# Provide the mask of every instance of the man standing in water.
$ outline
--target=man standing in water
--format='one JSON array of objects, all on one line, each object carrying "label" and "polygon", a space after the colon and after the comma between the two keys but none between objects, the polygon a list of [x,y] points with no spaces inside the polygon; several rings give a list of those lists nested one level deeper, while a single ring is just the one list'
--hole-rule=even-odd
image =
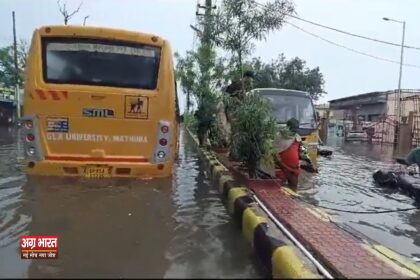
[{"label": "man standing in water", "polygon": [[301,138],[297,131],[299,127],[299,121],[293,118],[287,122],[286,128],[281,129],[279,135],[275,141],[274,146],[276,153],[276,162],[278,166],[282,170],[288,181],[288,185],[292,190],[296,191],[298,184],[298,179],[300,172],[300,160],[306,161],[309,165],[311,171],[316,172],[316,170],[313,166],[312,162],[304,146],[303,146]]}]

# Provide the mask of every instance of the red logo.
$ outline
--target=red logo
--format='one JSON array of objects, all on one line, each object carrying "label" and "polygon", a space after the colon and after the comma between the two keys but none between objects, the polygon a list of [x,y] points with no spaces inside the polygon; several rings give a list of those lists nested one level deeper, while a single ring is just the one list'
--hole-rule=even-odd
[{"label": "red logo", "polygon": [[21,259],[54,259],[58,258],[58,236],[22,236],[20,240]]}]

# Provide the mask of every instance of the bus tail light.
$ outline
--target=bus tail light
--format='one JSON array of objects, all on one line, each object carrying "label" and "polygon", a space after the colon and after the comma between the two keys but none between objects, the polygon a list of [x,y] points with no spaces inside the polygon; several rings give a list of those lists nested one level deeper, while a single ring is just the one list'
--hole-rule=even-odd
[{"label": "bus tail light", "polygon": [[33,147],[29,147],[27,150],[27,154],[30,156],[34,156],[36,152],[36,149]]},{"label": "bus tail light", "polygon": [[24,124],[23,128],[24,146],[26,157],[32,161],[30,162],[43,160],[43,157],[39,135],[38,120],[36,116],[29,116],[21,119],[22,123]]},{"label": "bus tail light", "polygon": [[33,127],[33,121],[31,120],[26,120],[25,123],[25,127],[28,129],[32,129]]},{"label": "bus tail light", "polygon": [[159,141],[159,144],[162,146],[166,146],[167,144],[167,140],[165,138],[161,138]]},{"label": "bus tail light", "polygon": [[29,142],[33,142],[35,140],[35,136],[32,134],[27,134],[26,136],[26,140]]},{"label": "bus tail light", "polygon": [[158,129],[157,134],[157,138],[154,156],[154,161],[156,164],[160,164],[167,161],[169,158],[170,152],[171,134],[169,133],[170,129],[170,122],[166,121],[159,121]]}]

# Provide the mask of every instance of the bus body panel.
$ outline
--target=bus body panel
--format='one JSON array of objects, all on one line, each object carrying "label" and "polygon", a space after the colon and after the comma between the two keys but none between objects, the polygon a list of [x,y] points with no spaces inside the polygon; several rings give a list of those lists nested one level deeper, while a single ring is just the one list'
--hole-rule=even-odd
[{"label": "bus body panel", "polygon": [[[313,120],[316,121],[316,115],[312,100],[307,92],[286,89],[268,88],[258,88],[252,90],[257,92],[263,96],[282,96],[285,98],[289,97],[288,99],[292,104],[298,101],[291,101],[295,98],[299,98],[307,100],[305,106],[310,107],[312,112],[314,112],[310,114],[313,115]],[[308,150],[309,157],[310,157],[314,166],[317,166],[318,149],[319,137],[319,131],[317,127],[311,128],[299,128],[298,131],[302,139],[305,146]],[[301,124],[303,120],[298,117],[298,120]],[[284,119],[283,124],[288,120]],[[271,104],[271,100],[269,99],[269,100]]]},{"label": "bus body panel", "polygon": [[[110,167],[112,176],[161,177],[170,176],[178,144],[177,99],[171,49],[168,42],[156,36],[112,29],[85,27],[53,26],[40,28],[34,32],[30,49],[26,74],[23,121],[32,121],[34,127],[29,129],[24,126],[25,136],[29,134],[35,135],[35,141],[25,141],[29,174],[82,176],[84,165],[99,164]],[[160,48],[156,87],[152,89],[70,83],[45,82],[44,38],[51,39],[54,45],[56,38],[76,40],[62,44],[58,41],[55,48],[87,46],[84,39],[100,40],[99,43],[94,43],[88,46],[101,46],[102,42],[108,44],[102,53],[109,52],[106,48],[117,49],[113,44],[140,44]],[[37,157],[27,152],[29,148],[34,148]],[[167,152],[162,159],[156,156],[161,151]],[[71,49],[64,49],[64,55],[73,54]],[[115,173],[119,166],[126,171],[119,174]],[[169,131],[162,133],[163,127],[168,127]],[[106,61],[99,55],[98,62]],[[96,51],[88,54],[92,56],[97,55]],[[124,45],[118,49],[130,49]],[[84,67],[97,67],[85,64]],[[108,68],[102,71],[113,71]],[[69,174],[66,170],[72,170]]]}]

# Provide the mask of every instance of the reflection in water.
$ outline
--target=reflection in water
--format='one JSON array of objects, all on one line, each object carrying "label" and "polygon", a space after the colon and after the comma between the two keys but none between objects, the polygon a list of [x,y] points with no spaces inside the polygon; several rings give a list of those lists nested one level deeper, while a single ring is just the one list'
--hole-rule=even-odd
[{"label": "reflection in water", "polygon": [[27,201],[26,209],[28,215],[32,215],[32,221],[28,227],[29,235],[59,235],[59,260],[34,260],[29,270],[29,277],[135,277],[140,274],[145,277],[160,277],[169,264],[162,253],[168,244],[173,233],[174,225],[170,215],[173,210],[171,203],[171,185],[169,180],[163,181],[145,182],[124,180],[96,183],[75,181],[62,182],[55,184],[50,180],[31,180],[25,185],[23,201]]},{"label": "reflection in water", "polygon": [[17,213],[17,209],[21,206],[22,186],[26,179],[22,174],[22,167],[19,163],[19,160],[22,156],[22,149],[21,141],[17,142],[17,136],[19,132],[12,128],[8,128],[0,127],[0,277],[25,277],[25,272],[29,265],[29,262],[20,260],[20,254],[18,240],[20,236],[26,234],[26,227],[31,220],[31,216]]},{"label": "reflection in water", "polygon": [[[388,210],[413,207],[414,200],[397,192],[391,192],[375,186],[372,177],[373,172],[377,169],[399,168],[393,162],[392,158],[394,153],[392,147],[359,143],[342,143],[338,140],[333,138],[328,144],[336,147],[332,159],[320,158],[320,173],[305,182],[303,194],[307,199],[316,204],[323,206],[356,211]],[[380,243],[402,254],[412,257],[420,257],[420,232],[420,210],[381,214],[359,214],[345,213],[325,210],[331,214],[336,215],[336,219],[347,224]]]},{"label": "reflection in water", "polygon": [[[180,157],[172,178],[148,181],[130,180],[115,180],[93,181],[69,178],[25,178],[19,160],[22,156],[21,143],[16,140],[17,130],[1,130],[0,138],[0,277],[181,277],[215,277],[258,277],[251,252],[236,225],[231,223],[217,191],[206,178],[199,159],[183,133],[181,137]],[[304,186],[304,195],[314,203],[329,207],[362,211],[403,208],[411,207],[413,200],[404,195],[385,191],[373,185],[372,174],[375,169],[392,167],[392,148],[355,143],[342,145],[338,141],[333,159],[320,159],[320,173],[308,179]],[[420,257],[420,211],[369,215],[329,212],[341,221],[358,230],[373,239],[405,255]],[[19,247],[19,237],[27,234],[59,235],[59,260],[20,260]]]},{"label": "reflection in water", "polygon": [[[243,240],[240,231],[230,220],[216,190],[207,180],[196,154],[183,133],[181,137],[180,158],[172,178],[147,181],[120,179],[93,181],[70,178],[60,178],[30,177],[27,181],[17,160],[18,149],[15,144],[0,144],[0,158],[2,163],[11,158],[5,165],[0,166],[0,260],[0,277],[105,277],[158,277],[258,277],[248,244]],[[19,236],[26,235],[59,235],[59,258],[55,260],[20,260],[19,247]]]},{"label": "reflection in water", "polygon": [[[192,157],[193,152],[189,149],[189,145],[183,144],[181,148],[181,165],[184,169],[184,173],[178,170],[176,179],[177,191],[174,195],[174,200],[177,209],[174,215],[177,225],[176,232],[173,238],[167,254],[172,264],[164,277],[191,278],[207,276],[213,278],[234,277],[247,278],[252,277],[259,277],[253,266],[248,263],[252,260],[252,251],[243,239],[235,224],[230,219],[220,201],[220,197],[217,189],[211,186],[204,173],[204,168],[196,157]],[[191,184],[202,186],[197,188],[190,188]]]}]

